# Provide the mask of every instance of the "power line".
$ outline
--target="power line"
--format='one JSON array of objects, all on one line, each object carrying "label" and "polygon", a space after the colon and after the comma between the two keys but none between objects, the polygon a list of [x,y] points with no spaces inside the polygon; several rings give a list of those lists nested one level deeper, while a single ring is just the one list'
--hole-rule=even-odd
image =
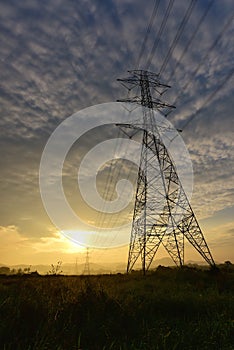
[{"label": "power line", "polygon": [[182,128],[183,131],[194,119],[198,114],[218,93],[229,80],[230,80],[234,73],[234,68],[233,68],[230,73],[228,73],[226,77],[221,84],[217,86],[215,90],[207,97],[201,107],[197,110],[195,114],[194,114],[187,120]]},{"label": "power line", "polygon": [[143,40],[139,54],[136,65],[137,69],[139,68],[140,62],[145,50],[145,47],[148,40],[148,38],[152,28],[152,25],[156,16],[158,9],[160,1],[161,0],[155,0],[155,2],[151,17],[145,34],[144,40]]},{"label": "power line", "polygon": [[192,13],[194,7],[197,0],[191,0],[183,19],[180,25],[173,41],[164,60],[159,72],[159,75],[162,74],[165,69],[172,54],[179,40],[188,21]]},{"label": "power line", "polygon": [[[112,158],[110,166],[108,168],[107,179],[105,189],[103,195],[102,195],[104,199],[101,209],[99,212],[98,218],[97,222],[99,229],[96,230],[96,238],[94,243],[96,243],[97,245],[98,239],[98,233],[100,233],[103,227],[105,220],[106,213],[105,210],[107,206],[107,196],[110,191],[111,185],[113,182],[113,169],[114,163]],[[117,141],[115,144],[114,157],[116,156],[117,152],[123,141],[122,138],[118,137],[120,136],[120,131],[118,128]],[[120,141],[119,143],[119,139],[121,139]]]},{"label": "power line", "polygon": [[[213,43],[208,49],[205,55],[200,61],[200,62],[197,66],[197,67],[188,81],[185,85],[182,90],[184,91],[191,85],[194,80],[194,78],[202,65],[206,62],[207,59],[211,52],[212,52],[227,29],[232,21],[234,17],[232,14],[223,27],[221,31]],[[181,94],[177,96],[173,103],[173,105],[176,104],[177,100],[180,98]]]},{"label": "power line", "polygon": [[[197,110],[195,114],[194,114],[186,121],[181,129],[182,132],[192,121],[193,121],[195,117],[197,117],[199,112],[204,108],[205,108],[208,103],[214,98],[226,83],[230,80],[234,73],[234,67],[229,74],[228,73],[226,77],[223,81],[206,99],[200,108]],[[171,141],[172,142],[178,137],[178,133]]]},{"label": "power line", "polygon": [[[105,227],[115,227],[116,224],[118,220],[122,214],[122,210],[121,210],[117,213],[114,216],[113,214],[106,218],[104,217],[106,216],[105,209],[108,204],[109,203],[105,202],[101,210],[98,226],[100,227],[97,231],[97,236],[99,231],[100,232],[105,221]],[[112,170],[110,166],[110,173],[112,176],[108,175],[110,176],[107,182],[107,184],[105,188],[105,193],[107,196],[107,193],[111,190],[110,186],[113,182],[113,179]],[[117,180],[118,179],[123,168],[123,163],[122,161],[119,167],[118,165],[118,169],[116,174],[115,175],[115,179]],[[115,239],[116,235],[109,240],[107,236],[104,242],[106,246],[110,246]],[[119,146],[121,150],[121,147],[123,142],[123,138],[121,136],[120,138],[120,133],[121,129],[119,127],[118,132],[118,136],[121,140],[120,144],[116,147],[115,156],[117,153],[117,147]],[[128,174],[126,180],[128,181],[131,175],[131,172],[133,168],[134,163],[132,161],[131,164],[129,168],[128,169]],[[119,196],[120,198],[123,194],[127,185],[126,182],[125,184],[122,188]],[[124,159],[126,158],[127,148],[125,148],[125,150],[124,155],[120,158]],[[98,236],[95,241],[97,244],[98,238]],[[118,202],[115,207],[116,210],[118,204]],[[130,116],[131,112],[129,112]],[[113,163],[111,163],[112,167]],[[110,180],[111,177],[111,182]]]},{"label": "power line", "polygon": [[159,30],[156,36],[153,47],[152,48],[149,57],[147,61],[146,67],[146,71],[148,69],[150,65],[157,48],[162,34],[167,22],[169,16],[174,3],[174,0],[170,0],[169,4],[168,5],[164,16]]},{"label": "power line", "polygon": [[[97,232],[97,236],[95,240],[96,244],[99,240],[98,235],[101,231],[104,224],[105,222],[105,227],[111,227],[107,225],[112,224],[111,226],[113,226],[113,214],[106,217],[106,213],[105,210],[108,205],[108,201],[104,201],[103,204],[98,216],[97,225],[100,228],[96,230]],[[113,184],[113,179],[118,179],[121,172],[123,168],[123,161],[118,167],[118,168],[117,172],[113,178],[113,169],[114,163],[112,158],[110,167],[108,167],[108,174],[104,192],[103,197],[106,198],[111,189],[111,185]],[[114,156],[115,157],[121,149],[123,142],[124,138],[120,136],[121,130],[122,129],[118,128],[117,141],[115,145]],[[124,155],[120,157],[123,159],[127,158],[126,157],[127,151],[127,148],[125,148]],[[122,195],[126,187],[126,184],[124,185],[121,191],[120,198]],[[121,209],[120,212],[116,213],[114,216],[119,218],[121,214]],[[133,110],[131,110],[130,112],[129,110],[128,118],[130,118],[130,116]],[[130,175],[130,169],[127,177],[127,181],[129,179]],[[108,240],[108,237],[104,240],[105,245]],[[114,219],[114,224],[118,221]],[[133,165],[132,164],[130,168],[131,170]],[[111,242],[114,240],[112,238]]]},{"label": "power line", "polygon": [[168,79],[169,82],[175,74],[176,71],[180,63],[187,52],[198,31],[200,28],[200,27],[208,14],[214,2],[214,0],[211,0],[202,16],[199,21],[192,35],[184,48],[184,49],[171,74],[169,78]]},{"label": "power line", "polygon": [[[117,216],[112,221],[112,227],[116,227],[115,226],[119,219],[121,214],[121,212],[119,212],[115,215]],[[134,164],[132,162],[131,164],[128,170],[129,170],[128,173],[128,177],[127,175],[126,181],[130,181],[129,178],[130,180],[131,173],[133,169]],[[115,237],[112,237],[111,241],[108,242],[108,247],[110,247],[116,238],[116,235],[119,233],[117,233],[113,236]],[[122,188],[122,190],[120,196],[122,196],[124,192],[126,185]],[[110,221],[111,223],[111,220]],[[117,229],[116,230],[117,232]]]}]

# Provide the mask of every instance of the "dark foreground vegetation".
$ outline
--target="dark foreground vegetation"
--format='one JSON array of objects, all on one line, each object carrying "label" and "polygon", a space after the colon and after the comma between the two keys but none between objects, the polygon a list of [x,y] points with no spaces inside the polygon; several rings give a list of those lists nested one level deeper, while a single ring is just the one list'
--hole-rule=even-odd
[{"label": "dark foreground vegetation", "polygon": [[162,350],[169,349],[230,350],[234,348],[233,328],[234,312],[233,288],[234,284],[234,270],[213,271],[194,269],[177,269],[159,267],[155,272],[150,273],[144,277],[139,273],[135,272],[130,275],[74,276],[37,276],[33,275],[13,276],[0,276],[0,348],[6,350],[30,350],[35,349],[60,350],[73,350],[120,349],[128,350],[135,349],[150,350],[157,349]]}]

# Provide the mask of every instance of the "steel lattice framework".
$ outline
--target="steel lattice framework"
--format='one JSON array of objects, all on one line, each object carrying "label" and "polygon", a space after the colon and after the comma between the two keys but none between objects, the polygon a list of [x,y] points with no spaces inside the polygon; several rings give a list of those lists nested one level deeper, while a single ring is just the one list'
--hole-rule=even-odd
[{"label": "steel lattice framework", "polygon": [[86,258],[84,266],[83,275],[90,275],[90,271],[89,258],[89,250],[87,247],[86,254]]},{"label": "steel lattice framework", "polygon": [[143,135],[140,162],[139,166],[134,211],[132,225],[128,260],[127,271],[131,271],[136,262],[141,259],[143,274],[148,270],[161,243],[177,266],[182,266],[184,263],[184,237],[188,240],[208,264],[215,266],[212,256],[185,192],[179,178],[173,161],[162,139],[154,118],[154,109],[161,110],[165,108],[175,108],[163,102],[158,98],[152,99],[153,94],[160,96],[170,87],[159,81],[158,75],[144,70],[135,70],[129,71],[130,76],[124,79],[117,79],[129,90],[135,87],[140,89],[140,96],[118,100],[120,102],[132,102],[137,103],[143,106],[143,121],[142,125],[130,124],[117,124],[130,138],[132,129],[141,131]]}]

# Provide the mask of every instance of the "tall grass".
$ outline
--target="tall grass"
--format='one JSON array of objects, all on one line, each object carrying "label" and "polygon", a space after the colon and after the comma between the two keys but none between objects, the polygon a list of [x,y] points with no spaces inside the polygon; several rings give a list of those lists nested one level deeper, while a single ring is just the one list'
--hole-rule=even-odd
[{"label": "tall grass", "polygon": [[159,269],[144,277],[136,272],[129,275],[73,276],[4,276],[0,277],[0,348],[6,350],[40,350],[45,349],[52,350],[97,350],[111,349],[126,350],[137,349],[141,350],[166,349],[232,350],[234,345],[233,332],[234,307],[233,298],[234,272],[216,272],[191,269]]}]

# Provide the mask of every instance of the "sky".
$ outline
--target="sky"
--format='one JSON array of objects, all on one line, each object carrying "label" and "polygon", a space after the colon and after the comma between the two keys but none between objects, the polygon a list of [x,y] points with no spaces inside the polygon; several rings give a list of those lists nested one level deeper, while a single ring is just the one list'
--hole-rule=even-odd
[{"label": "sky", "polygon": [[[154,5],[154,1],[126,0],[67,0],[43,0],[8,1],[0,0],[0,70],[1,74],[0,89],[0,132],[1,154],[0,162],[1,180],[0,186],[1,198],[0,223],[0,263],[8,265],[64,262],[74,262],[76,258],[85,259],[85,248],[72,243],[64,237],[50,219],[42,203],[39,184],[39,169],[42,153],[47,141],[54,130],[71,115],[91,106],[112,102],[126,96],[126,91],[115,79],[127,76],[127,71],[136,68],[142,44]],[[177,128],[184,128],[182,136],[191,157],[194,173],[193,194],[191,202],[215,261],[220,262],[228,260],[234,261],[234,230],[233,141],[234,132],[233,113],[234,108],[233,91],[234,4],[232,0],[215,1],[197,0],[190,17],[161,75],[162,80],[172,88],[162,96],[169,103],[175,104],[176,108],[168,116],[168,120]],[[81,139],[70,151],[64,164],[64,180],[65,192],[73,206],[77,205],[85,220],[105,222],[105,216],[101,217],[84,203],[76,184],[76,167],[85,153],[101,141],[114,137],[115,131],[105,128],[94,130]],[[149,68],[152,72],[159,72],[190,2],[183,0],[175,0]],[[158,33],[169,1],[161,1],[140,61],[140,68],[144,69]],[[107,262],[114,263],[127,261],[128,245],[121,247],[90,251],[90,259],[94,262]],[[97,188],[106,199],[105,187],[110,166],[108,162],[97,174]],[[128,161],[122,161],[120,178],[124,178],[131,168],[133,178],[138,170],[130,167]],[[185,256],[187,260],[202,260],[188,245]],[[124,221],[126,217],[131,218],[134,202],[132,198],[126,212],[117,218]],[[158,258],[167,256],[167,252],[159,251]],[[113,200],[116,195],[114,191],[108,199]]]}]

